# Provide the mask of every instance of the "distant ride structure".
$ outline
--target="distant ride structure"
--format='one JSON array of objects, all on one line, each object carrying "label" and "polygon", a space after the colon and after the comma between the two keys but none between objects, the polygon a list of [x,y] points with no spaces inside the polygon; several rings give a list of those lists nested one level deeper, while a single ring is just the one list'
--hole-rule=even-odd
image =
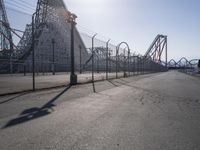
[{"label": "distant ride structure", "polygon": [[12,37],[10,29],[10,27],[7,16],[5,8],[4,1],[2,0],[0,0],[0,51],[3,53],[8,53],[9,56],[10,52],[10,49],[12,49],[12,45],[13,41],[12,42]]},{"label": "distant ride structure", "polygon": [[200,60],[198,59],[194,59],[190,60],[186,59],[188,58],[182,57],[180,60],[176,61],[173,59],[171,59],[168,63],[168,68],[172,70],[180,70],[185,72],[198,73],[200,72],[199,62]]},{"label": "distant ride structure", "polygon": [[[1,14],[0,32],[1,36],[0,62],[0,73],[27,73],[35,71],[37,73],[53,72],[53,76],[57,72],[71,72],[71,50],[72,27],[68,20],[68,10],[63,0],[38,0],[37,3],[36,10],[32,18],[32,23],[27,24],[22,36],[20,36],[10,27],[7,16],[3,0],[0,0]],[[95,70],[99,73],[100,72],[120,72],[124,72],[124,77],[128,73],[130,76],[130,72],[140,72],[163,71],[167,69],[167,36],[158,34],[147,51],[144,56],[132,54],[129,49],[122,49],[124,48],[117,49],[117,46],[112,48],[106,44],[102,46],[86,47],[85,41],[82,37],[77,28],[75,27],[73,31],[74,55],[75,57],[73,70],[81,72]],[[12,34],[14,34],[20,39],[18,44],[13,44]],[[92,68],[92,62],[94,63]]]},{"label": "distant ride structure", "polygon": [[167,60],[168,62],[167,57],[168,57],[167,54],[168,53],[167,36],[165,35],[158,34],[155,38],[154,40],[147,51],[144,56],[145,58],[149,58],[153,60],[153,61],[166,66],[167,68]]}]

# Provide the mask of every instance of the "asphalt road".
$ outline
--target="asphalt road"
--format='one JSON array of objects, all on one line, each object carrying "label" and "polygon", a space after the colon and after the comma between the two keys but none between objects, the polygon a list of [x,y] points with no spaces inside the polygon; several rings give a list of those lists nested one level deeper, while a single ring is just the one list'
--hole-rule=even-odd
[{"label": "asphalt road", "polygon": [[47,150],[128,150],[200,150],[200,79],[178,72],[167,72],[158,74],[127,78],[95,83],[96,93],[92,93],[92,84],[81,85],[76,87],[69,87],[61,89],[57,89],[33,93],[28,93],[0,98],[0,149],[5,150],[40,150],[38,149]]},{"label": "asphalt road", "polygon": [[[25,76],[22,75],[24,74],[1,74],[0,77],[0,96],[7,94],[15,93],[19,92],[28,91],[32,90],[33,87],[32,82],[32,74],[29,74]],[[35,82],[35,87],[38,91],[38,89],[42,89],[56,87],[60,87],[70,83],[70,73],[56,73],[56,75],[49,74],[41,75],[37,75],[36,73]],[[87,83],[92,81],[92,73],[90,72],[86,72],[82,74],[77,74],[77,82],[80,83]],[[106,73],[94,73],[94,80],[96,81],[105,80],[106,78]],[[108,78],[111,79],[116,77],[116,73],[108,73]],[[118,75],[119,77],[123,77],[123,72],[119,72]]]}]

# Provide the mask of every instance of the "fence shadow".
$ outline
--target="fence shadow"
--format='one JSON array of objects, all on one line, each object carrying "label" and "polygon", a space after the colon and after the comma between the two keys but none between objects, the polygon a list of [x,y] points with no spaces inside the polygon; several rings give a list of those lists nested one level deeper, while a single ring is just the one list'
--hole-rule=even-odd
[{"label": "fence shadow", "polygon": [[23,96],[27,94],[28,93],[23,93],[21,94],[20,94],[11,98],[5,100],[1,102],[0,101],[0,105],[5,103],[9,103],[8,102],[16,100],[18,98]]},{"label": "fence shadow", "polygon": [[115,84],[112,80],[107,80],[108,82],[117,87],[120,85]]},{"label": "fence shadow", "polygon": [[19,117],[16,118],[9,121],[2,129],[3,129],[14,126],[20,124],[33,120],[39,118],[43,117],[52,113],[53,111],[53,107],[57,106],[54,103],[58,98],[62,96],[65,92],[69,90],[71,86],[69,84],[62,92],[57,95],[52,99],[41,107],[40,108],[36,107],[30,108],[25,110],[20,113]]}]

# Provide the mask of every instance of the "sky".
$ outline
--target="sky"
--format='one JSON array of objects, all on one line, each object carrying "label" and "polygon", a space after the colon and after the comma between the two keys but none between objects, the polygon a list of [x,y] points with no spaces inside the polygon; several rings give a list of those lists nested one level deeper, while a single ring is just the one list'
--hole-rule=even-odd
[{"label": "sky", "polygon": [[[78,16],[77,20],[78,26],[83,27],[90,31],[94,33],[98,33],[99,37],[104,37],[104,39],[111,39],[117,43],[124,41],[130,45],[132,52],[136,51],[136,52],[144,55],[153,40],[157,34],[163,34],[168,36],[168,53],[169,59],[173,59],[177,60],[183,57],[190,59],[200,59],[200,0],[64,0],[67,8]],[[26,15],[22,17],[16,17],[17,13],[13,14],[11,10],[7,10],[10,11],[9,15],[9,19],[17,28],[24,29],[24,20],[30,20],[30,16]],[[28,2],[34,7],[36,3],[36,0],[30,0],[26,2]],[[25,1],[23,0],[13,0],[16,1]],[[7,1],[13,1],[11,0],[4,0]],[[26,10],[22,10],[26,12]]]}]

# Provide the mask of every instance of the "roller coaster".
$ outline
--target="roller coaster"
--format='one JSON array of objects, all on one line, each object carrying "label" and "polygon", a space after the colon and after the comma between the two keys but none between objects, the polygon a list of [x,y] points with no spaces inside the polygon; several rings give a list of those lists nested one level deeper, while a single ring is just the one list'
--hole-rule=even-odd
[{"label": "roller coaster", "polygon": [[[38,0],[35,15],[32,19],[32,23],[26,25],[26,29],[20,37],[16,29],[11,28],[8,21],[3,0],[0,0],[1,13],[0,26],[1,43],[0,56],[0,73],[21,73],[25,68],[27,72],[32,72],[32,57],[33,45],[34,47],[35,55],[36,71],[40,72],[44,71],[49,72],[55,67],[57,72],[63,71],[70,71],[69,65],[70,59],[70,24],[66,20],[65,12],[67,11],[67,8],[62,0]],[[91,71],[91,61],[94,57],[95,66],[95,70],[100,71],[105,71],[107,68],[111,71],[117,71],[113,68],[118,68],[118,71],[143,70],[149,71],[153,68],[161,71],[165,70],[170,63],[167,63],[167,36],[161,34],[157,35],[144,56],[131,53],[129,49],[121,49],[117,50],[117,47],[113,48],[108,48],[104,46],[94,47],[94,53],[91,52],[91,46],[88,51],[78,30],[75,27],[75,62],[76,70]],[[20,39],[18,44],[15,45],[12,38],[12,34],[14,34]],[[79,62],[84,65],[79,66]],[[82,51],[79,53],[80,46]]]},{"label": "roller coaster", "polygon": [[171,69],[194,69],[200,67],[200,60],[198,59],[194,59],[190,60],[186,59],[188,58],[182,57],[180,60],[176,61],[173,59],[171,59],[168,63],[168,68]]}]

